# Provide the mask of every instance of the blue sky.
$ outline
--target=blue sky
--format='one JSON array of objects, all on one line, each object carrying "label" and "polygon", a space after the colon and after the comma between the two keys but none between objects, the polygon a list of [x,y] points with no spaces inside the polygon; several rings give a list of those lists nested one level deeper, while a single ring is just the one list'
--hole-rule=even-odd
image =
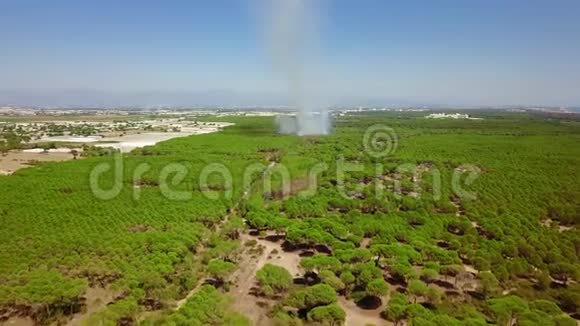
[{"label": "blue sky", "polygon": [[[373,100],[397,102],[467,105],[527,104],[552,105],[580,105],[580,1],[574,0],[422,0],[389,1],[385,0],[312,0],[308,9],[315,18],[315,27],[306,31],[317,43],[304,69],[315,72],[307,85],[335,103]],[[140,95],[155,94],[154,101],[189,95],[188,99],[205,96],[218,103],[220,94],[229,94],[231,101],[263,103],[282,102],[287,88],[287,79],[273,64],[267,34],[270,27],[263,19],[266,0],[150,1],[0,0],[0,98],[14,93],[30,95],[56,93],[66,102],[68,93],[83,91],[88,97],[125,96],[124,101],[144,102]]]}]

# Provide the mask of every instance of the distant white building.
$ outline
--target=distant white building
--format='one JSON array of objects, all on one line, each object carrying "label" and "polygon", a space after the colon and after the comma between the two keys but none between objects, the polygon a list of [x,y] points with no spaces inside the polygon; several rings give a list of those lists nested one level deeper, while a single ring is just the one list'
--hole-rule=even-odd
[{"label": "distant white building", "polygon": [[466,119],[475,120],[479,120],[482,118],[473,118],[468,115],[469,114],[454,113],[450,114],[444,113],[433,113],[426,116],[425,117],[425,118],[432,119]]}]

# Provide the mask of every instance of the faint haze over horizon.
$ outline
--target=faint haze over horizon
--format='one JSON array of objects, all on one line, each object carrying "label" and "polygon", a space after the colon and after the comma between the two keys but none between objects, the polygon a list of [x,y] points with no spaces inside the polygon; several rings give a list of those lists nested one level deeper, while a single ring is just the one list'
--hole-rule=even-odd
[{"label": "faint haze over horizon", "polygon": [[[284,79],[273,67],[264,38],[260,9],[265,0],[147,1],[0,0],[0,104],[38,105],[287,105],[289,100]],[[389,1],[312,0],[317,10],[317,66],[323,73],[311,91],[326,95],[333,105],[467,105],[475,106],[516,105],[580,106],[580,0],[539,1],[521,0],[452,0],[430,1],[409,0]]]}]

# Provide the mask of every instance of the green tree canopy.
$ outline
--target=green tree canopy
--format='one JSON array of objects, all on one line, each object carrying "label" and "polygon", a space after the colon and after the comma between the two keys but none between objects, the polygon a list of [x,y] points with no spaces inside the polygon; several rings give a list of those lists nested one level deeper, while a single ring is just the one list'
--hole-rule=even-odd
[{"label": "green tree canopy", "polygon": [[344,289],[345,289],[345,283],[331,271],[322,271],[318,274],[323,283],[327,284],[334,288],[336,291],[340,291]]},{"label": "green tree canopy", "polygon": [[511,325],[514,319],[517,319],[518,315],[528,310],[528,306],[527,302],[518,296],[511,295],[505,297],[490,299],[488,302],[490,310],[494,315],[497,321],[506,325]]},{"label": "green tree canopy", "polygon": [[287,290],[292,284],[293,279],[289,272],[285,268],[278,266],[270,264],[265,264],[261,269],[257,271],[256,276],[260,286],[269,286],[277,292],[281,292]]},{"label": "green tree canopy", "polygon": [[486,296],[492,295],[496,294],[499,290],[499,282],[495,276],[495,275],[490,272],[486,271],[479,273],[480,285],[480,289],[482,293]]},{"label": "green tree canopy", "polygon": [[414,302],[416,302],[418,297],[422,297],[426,294],[428,289],[427,285],[423,282],[419,280],[411,280],[408,285],[407,289],[410,295],[414,296]]},{"label": "green tree canopy", "polygon": [[346,315],[343,309],[336,304],[331,304],[329,305],[316,307],[309,311],[307,315],[308,320],[324,324],[325,325],[333,325],[341,323],[345,321]]},{"label": "green tree canopy", "polygon": [[223,282],[226,277],[234,271],[236,267],[233,263],[219,259],[215,259],[210,261],[207,268],[208,273],[219,282]]},{"label": "green tree canopy", "polygon": [[325,270],[336,271],[340,270],[342,264],[337,258],[330,256],[322,254],[316,254],[311,257],[304,258],[300,261],[300,265],[306,270],[308,271],[319,270],[317,271]]},{"label": "green tree canopy", "polygon": [[299,309],[311,309],[318,306],[331,304],[337,301],[337,296],[335,290],[330,286],[326,284],[321,283],[313,286],[302,289],[292,294],[287,301],[289,305]]},{"label": "green tree canopy", "polygon": [[386,315],[387,319],[393,322],[395,326],[399,325],[399,322],[405,319],[407,315],[407,311],[408,303],[407,297],[403,294],[397,292],[391,297],[385,310],[384,313]]},{"label": "green tree canopy", "polygon": [[376,278],[378,279],[371,280],[366,286],[366,293],[367,295],[380,297],[385,295],[388,293],[389,289],[389,285],[385,282],[383,278]]}]

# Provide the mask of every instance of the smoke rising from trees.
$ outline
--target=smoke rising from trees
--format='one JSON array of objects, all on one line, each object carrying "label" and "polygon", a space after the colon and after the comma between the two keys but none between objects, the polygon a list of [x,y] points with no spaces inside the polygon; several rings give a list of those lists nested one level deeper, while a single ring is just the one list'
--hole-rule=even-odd
[{"label": "smoke rising from trees", "polygon": [[304,135],[328,134],[330,127],[327,109],[321,94],[316,94],[314,82],[316,70],[313,66],[314,53],[316,46],[316,27],[318,18],[312,1],[304,0],[275,0],[267,2],[268,23],[267,27],[273,62],[277,70],[286,77],[291,104],[298,111],[295,117],[278,117],[279,132]]}]

